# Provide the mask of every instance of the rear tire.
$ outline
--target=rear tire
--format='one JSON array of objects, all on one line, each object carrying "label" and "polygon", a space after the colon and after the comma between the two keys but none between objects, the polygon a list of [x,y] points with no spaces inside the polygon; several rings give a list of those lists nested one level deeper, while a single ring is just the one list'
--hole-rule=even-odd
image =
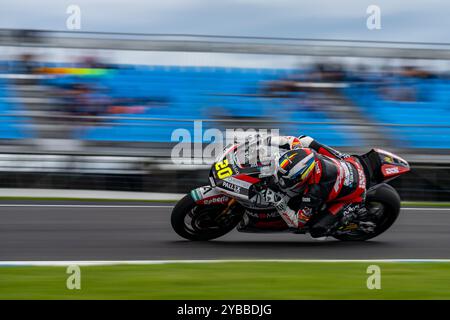
[{"label": "rear tire", "polygon": [[[243,210],[239,210],[239,205],[233,208],[231,213],[227,213],[226,221],[220,221],[223,223],[219,223],[213,219],[228,206],[224,205],[197,205],[189,193],[179,201],[174,208],[171,215],[171,224],[175,232],[182,237],[188,240],[197,241],[208,241],[223,236],[235,228],[242,218]],[[209,223],[208,227],[202,227],[199,222],[200,218],[204,218],[204,222]],[[191,224],[188,220],[191,219]]]},{"label": "rear tire", "polygon": [[387,184],[381,184],[368,192],[366,199],[366,206],[369,211],[370,209],[381,203],[384,211],[373,233],[367,233],[360,231],[359,233],[334,235],[333,237],[342,241],[365,241],[376,237],[389,229],[399,216],[401,202],[400,197],[395,189],[391,186]]}]

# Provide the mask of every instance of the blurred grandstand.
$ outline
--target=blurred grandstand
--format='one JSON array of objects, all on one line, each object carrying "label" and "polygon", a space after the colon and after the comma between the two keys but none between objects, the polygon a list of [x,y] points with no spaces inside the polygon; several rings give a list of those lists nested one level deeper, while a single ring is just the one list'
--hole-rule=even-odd
[{"label": "blurred grandstand", "polygon": [[[172,132],[179,127],[193,131],[193,120],[204,120],[203,128],[278,128],[281,134],[308,134],[322,142],[349,152],[362,153],[373,147],[382,147],[400,154],[413,163],[413,173],[395,182],[407,199],[450,200],[450,78],[447,70],[450,48],[417,45],[385,44],[305,41],[264,39],[187,39],[184,35],[172,40],[169,36],[147,37],[136,35],[119,35],[36,32],[0,30],[0,47],[6,50],[0,56],[0,187],[81,188],[181,192],[206,182],[207,165],[178,167],[170,164],[170,150],[177,143],[171,140]],[[257,68],[233,66],[189,66],[173,60],[173,65],[131,64],[118,61],[105,63],[84,49],[180,51],[251,54],[272,54],[297,57],[298,65]],[[76,57],[72,54],[63,61],[51,61],[41,53],[52,48],[76,48]],[[348,62],[350,55],[356,61]]]}]

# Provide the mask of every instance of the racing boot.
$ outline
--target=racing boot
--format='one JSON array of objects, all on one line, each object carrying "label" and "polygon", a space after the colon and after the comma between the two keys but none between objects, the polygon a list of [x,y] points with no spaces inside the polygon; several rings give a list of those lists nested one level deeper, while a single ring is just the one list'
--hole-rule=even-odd
[{"label": "racing boot", "polygon": [[339,216],[328,213],[323,213],[323,216],[317,219],[315,223],[310,227],[310,235],[314,238],[322,238],[327,236],[331,234],[339,224]]}]

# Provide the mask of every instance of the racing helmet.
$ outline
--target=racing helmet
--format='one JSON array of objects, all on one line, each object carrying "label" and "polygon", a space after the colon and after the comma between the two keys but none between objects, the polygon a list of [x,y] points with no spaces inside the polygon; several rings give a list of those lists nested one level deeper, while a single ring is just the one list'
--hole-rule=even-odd
[{"label": "racing helmet", "polygon": [[286,152],[279,158],[276,173],[276,178],[280,187],[286,190],[295,190],[302,189],[306,186],[306,182],[312,177],[316,163],[315,162],[315,152],[308,148],[297,148],[299,149],[290,150]]}]

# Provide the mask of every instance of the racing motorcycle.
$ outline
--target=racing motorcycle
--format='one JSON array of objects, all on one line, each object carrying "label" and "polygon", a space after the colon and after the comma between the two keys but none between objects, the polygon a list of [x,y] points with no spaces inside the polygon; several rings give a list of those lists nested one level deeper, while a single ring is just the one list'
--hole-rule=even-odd
[{"label": "racing motorcycle", "polygon": [[[256,233],[273,232],[283,232],[308,233],[308,227],[294,230],[290,229],[272,205],[266,201],[263,195],[264,189],[275,187],[274,176],[276,165],[277,154],[266,157],[260,156],[265,152],[258,152],[263,146],[258,138],[242,144],[233,144],[227,147],[219,158],[213,163],[209,175],[209,185],[200,187],[193,190],[179,201],[174,208],[171,215],[171,223],[174,230],[177,234],[186,239],[196,241],[206,241],[221,237],[236,228],[239,232],[252,232]],[[381,149],[373,149],[364,155],[353,155],[362,164],[366,178],[366,187],[367,191],[365,205],[361,210],[343,216],[328,235],[343,241],[364,241],[375,237],[386,231],[396,220],[400,211],[400,197],[394,188],[386,182],[411,170],[407,161],[396,155]],[[327,210],[326,204],[319,210]]]}]

